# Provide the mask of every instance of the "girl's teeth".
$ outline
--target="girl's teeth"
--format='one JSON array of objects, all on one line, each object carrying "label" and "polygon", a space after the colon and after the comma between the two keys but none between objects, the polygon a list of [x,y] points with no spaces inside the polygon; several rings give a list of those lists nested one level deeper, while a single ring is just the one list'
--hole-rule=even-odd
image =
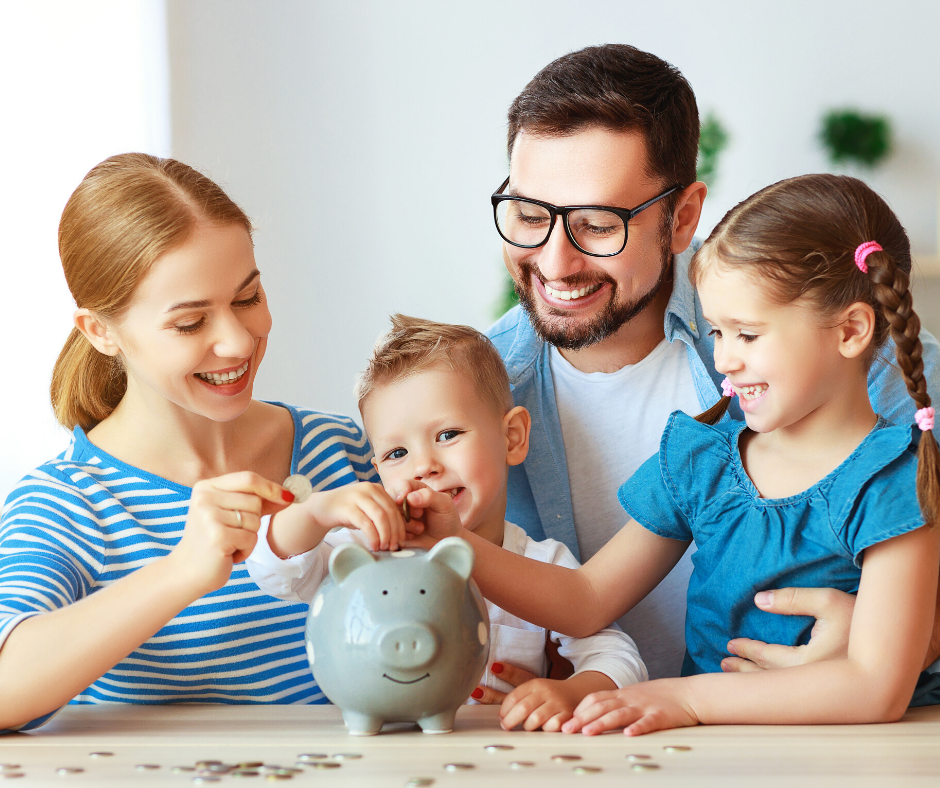
[{"label": "girl's teeth", "polygon": [[599,282],[579,289],[569,290],[556,290],[545,284],[545,291],[549,296],[563,300],[575,300],[590,294],[596,291],[600,286]]},{"label": "girl's teeth", "polygon": [[236,370],[223,373],[214,373],[210,372],[204,373],[197,373],[198,377],[214,385],[221,385],[235,381],[241,378],[247,371],[249,364],[247,361]]},{"label": "girl's teeth", "polygon": [[768,385],[764,384],[743,387],[738,389],[740,395],[746,399],[751,400],[763,395],[768,388]]}]

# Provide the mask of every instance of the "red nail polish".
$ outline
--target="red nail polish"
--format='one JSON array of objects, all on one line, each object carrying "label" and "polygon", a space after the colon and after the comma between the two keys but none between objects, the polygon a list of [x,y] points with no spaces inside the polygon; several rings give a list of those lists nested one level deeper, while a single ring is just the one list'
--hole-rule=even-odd
[{"label": "red nail polish", "polygon": [[288,503],[292,503],[295,499],[295,495],[290,491],[285,489],[286,490],[282,490],[282,497],[284,501]]},{"label": "red nail polish", "polygon": [[471,694],[471,697],[477,700],[482,699],[484,693],[481,688],[477,687]]},{"label": "red nail polish", "polygon": [[503,672],[504,668],[503,664],[498,662],[494,662],[491,667],[491,672],[495,674],[499,674]]}]

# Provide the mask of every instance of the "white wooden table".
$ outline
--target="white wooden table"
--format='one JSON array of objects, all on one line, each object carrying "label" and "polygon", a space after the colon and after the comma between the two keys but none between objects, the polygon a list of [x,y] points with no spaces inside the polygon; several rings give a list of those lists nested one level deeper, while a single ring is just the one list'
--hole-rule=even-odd
[{"label": "white wooden table", "polygon": [[[349,737],[336,707],[260,706],[130,706],[67,707],[42,730],[0,737],[0,763],[26,776],[8,781],[12,785],[47,786],[192,786],[196,772],[175,772],[173,767],[192,767],[199,761],[220,761],[226,764],[254,763],[303,769],[281,784],[329,786],[513,786],[579,785],[590,786],[700,786],[762,788],[777,786],[940,786],[940,708],[914,709],[896,724],[863,726],[697,727],[627,739],[620,733],[592,736],[500,731],[494,707],[462,707],[453,734],[429,736],[410,726],[386,727],[378,737]],[[220,776],[218,785],[266,785],[278,778],[256,768],[256,777]],[[309,762],[338,764],[330,768],[296,764],[300,755],[321,756]],[[447,764],[471,764],[471,769],[449,771]],[[65,767],[84,771],[59,774]],[[581,757],[556,761],[562,755]]]}]

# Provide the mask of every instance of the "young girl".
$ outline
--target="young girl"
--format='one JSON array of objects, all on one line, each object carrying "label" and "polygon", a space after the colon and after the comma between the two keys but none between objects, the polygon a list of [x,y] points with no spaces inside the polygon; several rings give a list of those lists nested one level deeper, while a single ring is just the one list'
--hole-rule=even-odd
[{"label": "young girl", "polygon": [[[897,720],[911,703],[928,704],[940,699],[936,675],[921,674],[931,630],[940,558],[938,449],[931,430],[934,416],[924,384],[918,321],[907,284],[911,261],[907,235],[885,202],[855,178],[811,174],[763,189],[728,213],[697,254],[690,270],[715,340],[715,367],[726,376],[723,403],[696,421],[678,412],[671,416],[658,452],[619,490],[620,501],[632,519],[593,559],[576,571],[524,561],[457,529],[446,501],[424,489],[407,494],[415,515],[423,508],[429,537],[459,533],[479,551],[474,573],[486,597],[523,618],[578,637],[610,622],[634,606],[666,575],[693,539],[697,545],[689,588],[684,676],[587,696],[562,730],[593,734],[623,725],[628,735],[699,723],[835,723]],[[755,593],[785,586],[834,587],[857,595],[846,657],[775,671],[721,674],[727,641],[737,636],[795,645],[808,642],[812,619],[770,616],[754,606]],[[874,412],[867,396],[866,373],[889,332],[897,345],[897,360],[918,410],[915,424],[889,425]],[[732,396],[738,398],[747,424],[720,418]],[[533,587],[553,590],[551,594],[531,594]]]},{"label": "young girl", "polygon": [[[28,474],[8,497],[0,523],[0,729],[27,729],[42,723],[64,703],[135,702],[326,703],[310,673],[303,642],[306,605],[284,603],[262,594],[239,563],[253,550],[261,516],[278,511],[287,520],[306,511],[328,524],[365,507],[384,533],[404,536],[404,523],[396,505],[378,484],[347,484],[375,478],[366,441],[352,420],[251,399],[253,384],[272,323],[254,256],[249,219],[214,182],[178,161],[130,153],[110,158],[90,171],[67,203],[60,225],[59,246],[66,278],[77,305],[74,328],[53,371],[52,401],[58,418],[75,436],[62,455]],[[287,506],[294,496],[278,483],[294,472],[308,475],[316,492],[304,505]]]}]

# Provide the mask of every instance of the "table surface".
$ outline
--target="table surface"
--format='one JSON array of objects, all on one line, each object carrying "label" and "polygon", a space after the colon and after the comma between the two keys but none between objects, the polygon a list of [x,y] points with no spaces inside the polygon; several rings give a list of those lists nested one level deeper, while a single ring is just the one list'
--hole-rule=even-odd
[{"label": "table surface", "polygon": [[[66,708],[45,727],[34,732],[0,736],[0,783],[5,773],[25,775],[10,784],[33,785],[157,786],[207,783],[260,785],[275,782],[329,786],[494,786],[584,785],[589,786],[794,786],[912,786],[940,784],[940,707],[910,710],[900,722],[884,725],[826,726],[715,726],[680,729],[627,739],[620,732],[594,736],[500,731],[495,707],[467,706],[460,708],[453,734],[429,735],[410,725],[386,726],[377,737],[349,737],[335,706],[151,706],[109,705]],[[196,772],[173,769],[213,760],[224,764],[265,763],[255,776],[200,777]],[[276,766],[300,769],[290,777],[269,771]],[[60,775],[63,768],[84,770]],[[452,764],[471,765],[457,771]]]}]

